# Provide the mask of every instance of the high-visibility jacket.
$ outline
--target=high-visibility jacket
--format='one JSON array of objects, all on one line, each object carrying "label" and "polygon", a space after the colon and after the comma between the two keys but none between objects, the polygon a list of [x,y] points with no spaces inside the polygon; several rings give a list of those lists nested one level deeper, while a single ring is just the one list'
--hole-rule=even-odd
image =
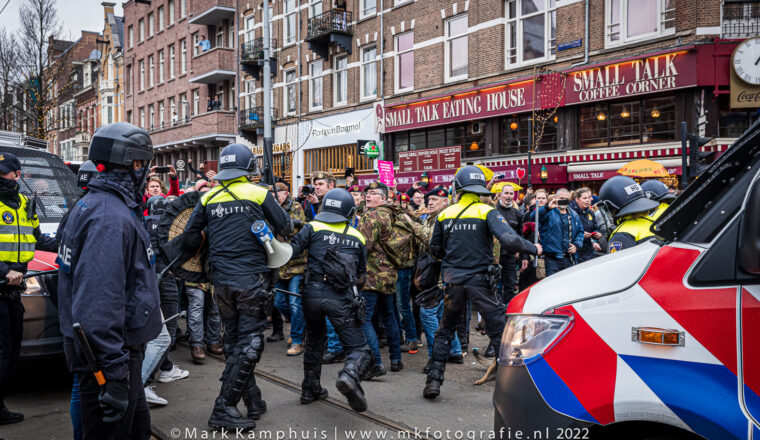
[{"label": "high-visibility jacket", "polygon": [[640,217],[625,220],[618,226],[608,240],[608,253],[613,253],[628,248],[632,247],[656,237],[656,235],[650,230],[653,220],[648,217]]},{"label": "high-visibility jacket", "polygon": [[32,218],[28,218],[27,206],[30,203],[26,196],[19,194],[20,202],[20,206],[15,209],[8,206],[0,201],[0,261],[8,263],[25,263],[31,261],[34,256],[37,240],[34,235],[35,228],[39,227],[39,221],[35,213]]}]

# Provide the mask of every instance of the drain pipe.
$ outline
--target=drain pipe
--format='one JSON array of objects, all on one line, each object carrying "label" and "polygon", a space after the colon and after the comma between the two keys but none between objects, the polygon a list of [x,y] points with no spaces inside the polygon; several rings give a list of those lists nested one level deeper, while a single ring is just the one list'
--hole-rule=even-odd
[{"label": "drain pipe", "polygon": [[585,0],[585,20],[584,43],[584,61],[572,64],[570,68],[583,65],[588,64],[589,60],[589,20],[590,0]]}]

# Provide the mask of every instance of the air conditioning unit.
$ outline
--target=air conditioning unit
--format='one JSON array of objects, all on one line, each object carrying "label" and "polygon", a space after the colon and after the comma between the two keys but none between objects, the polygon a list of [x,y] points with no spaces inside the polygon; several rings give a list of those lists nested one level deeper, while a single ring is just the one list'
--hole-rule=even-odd
[{"label": "air conditioning unit", "polygon": [[482,122],[473,122],[471,125],[471,133],[474,134],[482,134],[483,132],[484,127],[484,123]]}]

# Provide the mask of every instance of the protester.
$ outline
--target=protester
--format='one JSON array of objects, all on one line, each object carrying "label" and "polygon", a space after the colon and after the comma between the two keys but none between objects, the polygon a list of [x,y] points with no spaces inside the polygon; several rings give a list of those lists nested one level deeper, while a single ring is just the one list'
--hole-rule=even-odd
[{"label": "protester", "polygon": [[[583,227],[577,214],[569,208],[570,194],[567,189],[561,188],[547,205],[538,207],[540,242],[543,248],[546,267],[546,275],[549,276],[566,268],[576,264],[576,254],[583,244]],[[540,189],[536,194],[539,201]]]},{"label": "protester", "polygon": [[570,207],[578,216],[583,226],[584,234],[583,246],[576,252],[576,263],[580,263],[591,259],[595,257],[595,251],[600,251],[601,247],[597,242],[601,237],[594,213],[591,208],[592,198],[591,189],[584,187],[574,191]]},{"label": "protester", "polygon": [[[504,251],[500,252],[499,263],[502,266],[501,279],[502,288],[501,297],[503,304],[508,304],[514,295],[514,292],[517,281],[517,261],[520,261],[520,266],[523,270],[527,267],[528,261],[527,257],[518,259],[520,254]],[[513,185],[506,184],[499,195],[499,199],[496,208],[515,233],[522,234],[523,219],[514,199],[515,193]]]}]

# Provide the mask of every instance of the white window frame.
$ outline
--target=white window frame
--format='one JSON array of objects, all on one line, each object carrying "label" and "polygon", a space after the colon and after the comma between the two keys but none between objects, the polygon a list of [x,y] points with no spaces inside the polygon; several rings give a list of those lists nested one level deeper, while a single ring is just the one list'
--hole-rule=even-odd
[{"label": "white window frame", "polygon": [[193,115],[199,115],[200,99],[199,89],[195,89],[192,93],[193,93]]},{"label": "white window frame", "polygon": [[[294,67],[293,69],[283,70],[283,110],[286,115],[295,115],[297,111],[298,107],[298,97],[296,87],[298,80],[296,70]],[[291,110],[289,107],[289,90],[292,86],[293,92],[296,96],[294,104],[294,108]],[[288,83],[288,75],[292,73],[293,75],[293,81]]]},{"label": "white window frame", "polygon": [[227,27],[228,29],[228,43],[227,47],[230,48],[234,49],[235,47],[235,30],[234,21],[230,21]]},{"label": "white window frame", "polygon": [[140,73],[139,71],[140,79],[139,77],[140,83],[140,91],[144,91],[145,89],[145,61],[140,59],[139,63],[139,67]]},{"label": "white window frame", "polygon": [[[400,56],[410,53],[414,54],[414,31],[412,30],[407,32],[401,33],[394,36],[394,49],[395,53],[394,58],[394,89],[395,93],[405,93],[414,90],[414,85],[404,88],[400,88],[401,78],[401,72],[400,68],[401,64]],[[412,33],[412,48],[402,51],[399,50],[399,44],[398,44],[400,37],[404,36]],[[413,73],[413,84],[414,82],[414,71]]]},{"label": "white window frame", "polygon": [[[334,56],[333,73],[333,106],[336,107],[348,105],[348,56],[345,54]],[[340,101],[338,99],[338,75],[345,75],[343,82],[345,93],[344,100]],[[338,69],[338,65],[341,60],[346,60],[346,67],[342,69]]]},{"label": "white window frame", "polygon": [[394,0],[394,7],[401,5],[402,5],[416,1],[417,0]]},{"label": "white window frame", "polygon": [[133,48],[134,46],[134,26],[129,26],[128,31],[129,48]]},{"label": "white window frame", "polygon": [[152,37],[154,35],[155,25],[155,18],[153,13],[152,12],[148,14],[148,37]]},{"label": "white window frame", "polygon": [[180,0],[180,18],[185,18],[187,10],[186,9],[186,0]]},{"label": "white window frame", "polygon": [[142,18],[138,21],[139,33],[139,41],[142,42],[145,40],[145,20],[146,19]]},{"label": "white window frame", "polygon": [[[309,111],[321,111],[324,106],[324,93],[323,68],[322,61],[320,58],[319,60],[309,63]],[[319,106],[313,106],[315,96],[314,92],[317,87],[314,86],[318,83],[319,85]],[[315,74],[315,69],[316,67],[320,68],[318,74]]]},{"label": "white window frame", "polygon": [[[282,23],[283,35],[283,40],[282,45],[283,47],[295,44],[296,40],[298,21],[295,15],[298,9],[297,0],[283,0],[283,19]],[[292,35],[290,39],[288,36],[288,23],[292,16],[294,23],[292,30]],[[292,4],[292,9],[287,8],[290,1]]]},{"label": "white window frame", "polygon": [[224,47],[224,27],[222,24],[218,25],[217,24],[215,31],[216,31],[215,40],[215,47]]},{"label": "white window frame", "polygon": [[159,6],[157,14],[158,14],[158,30],[159,32],[164,30],[164,22],[165,24],[164,17],[164,8],[163,6]]},{"label": "white window frame", "polygon": [[175,22],[175,5],[174,0],[169,0],[168,4],[169,24],[170,26],[174,24]]},{"label": "white window frame", "polygon": [[[360,53],[360,101],[370,101],[377,98],[378,85],[377,64],[378,57],[377,46],[373,44],[361,48]],[[375,94],[365,95],[365,67],[370,64],[374,65],[375,80]],[[364,60],[364,54],[369,51],[374,49],[375,53],[374,59],[367,61]]]},{"label": "white window frame", "polygon": [[193,48],[193,55],[194,57],[199,55],[200,51],[199,43],[200,41],[200,36],[199,32],[195,32],[197,33],[192,34]]},{"label": "white window frame", "polygon": [[[359,18],[361,19],[375,15],[377,12],[377,0],[364,0],[360,0],[360,4],[359,7],[360,11]],[[366,5],[368,1],[372,1],[374,4],[374,6],[370,8]]]},{"label": "white window frame", "polygon": [[163,49],[158,52],[159,56],[159,67],[158,72],[159,74],[158,79],[158,83],[161,84],[164,82],[165,60],[164,50]]},{"label": "white window frame", "polygon": [[187,99],[187,93],[183,93],[179,95],[179,100],[178,104],[180,108],[178,114],[180,121],[185,121],[188,116],[187,112],[191,109],[189,109],[190,103]]},{"label": "white window frame", "polygon": [[[323,1],[321,0],[309,0],[309,8],[308,10],[309,18],[312,18],[320,15],[324,12],[322,7],[323,5]],[[316,13],[316,9],[319,9],[319,13]]]},{"label": "white window frame", "polygon": [[150,104],[148,114],[149,112],[149,124],[150,130],[154,130],[155,128],[155,108],[154,104]]},{"label": "white window frame", "polygon": [[[556,59],[556,29],[554,39],[552,39],[552,16],[556,20],[557,8],[555,0],[542,0],[545,2],[543,11],[535,12],[530,14],[522,15],[522,2],[525,0],[507,0],[505,4],[505,40],[504,55],[505,69],[514,69]],[[544,14],[544,56],[528,60],[523,60],[523,44],[524,20]],[[516,27],[516,59],[513,64],[510,59],[510,45],[511,41],[510,29],[512,25]],[[516,17],[512,18],[509,17],[509,6],[510,2],[515,4]]]},{"label": "white window frame", "polygon": [[[170,118],[170,122],[177,122],[174,118],[174,114],[177,113],[176,102],[174,97],[173,96],[169,98],[169,106]],[[179,116],[177,116],[177,121],[179,118]]]},{"label": "white window frame", "polygon": [[180,40],[181,48],[181,75],[183,75],[187,73],[187,38]]},{"label": "white window frame", "polygon": [[176,62],[175,45],[173,44],[169,46],[169,78],[172,79],[175,77],[175,60]]},{"label": "white window frame", "polygon": [[665,27],[666,23],[674,20],[665,18],[666,13],[675,10],[674,8],[665,11],[665,5],[668,0],[657,0],[657,10],[656,14],[658,18],[656,31],[631,37],[627,37],[627,18],[628,2],[633,0],[620,0],[620,7],[619,40],[610,40],[610,29],[613,25],[611,19],[612,8],[611,5],[611,0],[605,0],[605,26],[604,30],[605,40],[605,47],[617,47],[635,42],[644,41],[664,36],[675,34],[675,26],[668,28]]},{"label": "white window frame", "polygon": [[165,105],[164,100],[160,100],[162,101],[159,101],[159,127],[162,128],[164,127],[165,117]]},{"label": "white window frame", "polygon": [[149,71],[149,88],[153,87],[155,84],[155,62],[154,55],[149,55],[148,59]]},{"label": "white window frame", "polygon": [[[467,79],[469,72],[469,17],[467,13],[464,13],[450,18],[444,21],[444,66],[445,82],[447,83]],[[451,58],[450,49],[450,42],[459,38],[468,38],[468,73],[463,75],[454,76],[450,76],[450,62]],[[464,18],[468,23],[467,31],[463,34],[459,34],[453,37],[449,35],[449,22]]]},{"label": "white window frame", "polygon": [[255,39],[255,14],[250,14],[244,18],[245,34],[245,43],[252,43]]},{"label": "white window frame", "polygon": [[253,79],[245,80],[243,98],[243,106],[242,106],[244,110],[251,110],[256,107],[255,82],[254,78]]}]

